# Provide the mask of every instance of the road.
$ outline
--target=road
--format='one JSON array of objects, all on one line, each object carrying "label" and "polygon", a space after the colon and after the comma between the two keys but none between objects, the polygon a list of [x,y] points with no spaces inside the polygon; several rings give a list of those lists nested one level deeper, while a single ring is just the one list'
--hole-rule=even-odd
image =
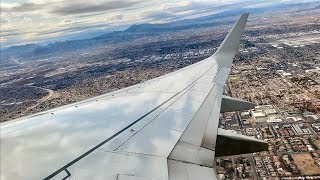
[{"label": "road", "polygon": [[258,179],[259,176],[256,170],[255,163],[254,162],[253,155],[249,154],[251,155],[247,155],[249,156],[247,157],[251,165],[253,172],[254,180],[258,180],[259,178]]},{"label": "road", "polygon": [[24,111],[24,113],[29,111],[30,110],[34,109],[35,108],[44,102],[48,100],[53,96],[54,92],[53,90],[39,87],[35,86],[28,86],[26,87],[31,87],[47,91],[48,93],[48,95],[44,97],[39,100],[38,100],[36,104],[28,108]]}]

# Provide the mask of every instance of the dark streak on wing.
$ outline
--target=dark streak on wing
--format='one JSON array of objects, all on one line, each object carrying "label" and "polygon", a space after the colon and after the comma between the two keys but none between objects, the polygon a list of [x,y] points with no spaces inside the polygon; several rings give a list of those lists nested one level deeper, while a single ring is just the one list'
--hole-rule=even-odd
[{"label": "dark streak on wing", "polygon": [[65,170],[67,172],[68,172],[67,168],[71,166],[94,151],[106,143],[120,134],[124,131],[131,127],[133,125],[138,122],[145,117],[153,112],[167,102],[179,94],[181,93],[179,92],[177,93],[162,103],[147,113],[135,121],[130,124],[113,135],[97,145],[80,156],[67,164],[56,171],[45,178],[44,179],[44,180],[48,180],[52,178],[61,172]]}]

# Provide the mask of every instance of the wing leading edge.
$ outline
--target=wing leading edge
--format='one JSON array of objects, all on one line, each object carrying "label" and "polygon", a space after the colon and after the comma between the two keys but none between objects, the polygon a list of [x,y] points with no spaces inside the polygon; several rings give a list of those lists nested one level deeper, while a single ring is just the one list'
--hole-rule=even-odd
[{"label": "wing leading edge", "polygon": [[[233,151],[228,149],[228,154],[266,150],[266,142],[227,132],[218,128],[219,113],[236,110],[251,109],[253,104],[233,98],[222,96],[224,85],[228,76],[233,59],[238,49],[248,14],[244,14],[239,19],[214,55],[202,61],[165,76],[112,93],[22,119],[22,120],[1,126],[1,158],[1,179],[96,179],[127,180],[169,180],[215,179],[215,172],[213,168],[214,156],[221,154],[222,150],[217,148],[228,148],[228,144],[236,142],[241,151]],[[248,148],[240,146],[243,141],[252,147],[264,145],[263,148]],[[28,173],[36,169],[37,173]]]}]

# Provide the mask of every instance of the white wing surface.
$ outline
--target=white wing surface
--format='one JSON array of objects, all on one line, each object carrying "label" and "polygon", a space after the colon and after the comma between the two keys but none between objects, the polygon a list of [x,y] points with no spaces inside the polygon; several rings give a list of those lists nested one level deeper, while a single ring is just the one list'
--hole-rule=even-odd
[{"label": "white wing surface", "polygon": [[[238,50],[240,40],[248,15],[244,14],[240,18],[214,55],[202,61],[161,77],[111,93],[16,120],[1,125],[1,179],[99,179],[122,180],[173,180],[216,179],[213,167],[217,137],[224,137],[221,147],[228,145],[228,138],[234,139],[235,135],[229,135],[226,131],[220,130],[218,134],[218,123],[221,104],[223,104],[223,111],[240,110],[242,106],[248,108],[253,108],[249,103],[222,96],[225,83],[234,57]],[[241,102],[241,106],[237,107],[237,101]]]}]

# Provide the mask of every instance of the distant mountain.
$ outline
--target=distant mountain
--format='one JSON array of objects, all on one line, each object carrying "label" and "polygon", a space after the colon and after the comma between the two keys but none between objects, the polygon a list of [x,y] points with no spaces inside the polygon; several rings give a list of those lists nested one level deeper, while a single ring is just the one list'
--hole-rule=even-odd
[{"label": "distant mountain", "polygon": [[134,25],[128,28],[125,32],[132,32],[137,33],[135,32],[144,33],[153,33],[170,32],[183,30],[199,28],[211,27],[219,25],[228,24],[230,24],[234,21],[225,21],[223,22],[211,22],[194,24],[190,23],[191,24],[177,24],[173,23],[159,24],[146,24]]},{"label": "distant mountain", "polygon": [[320,9],[320,5],[317,6],[313,8],[315,10]]},{"label": "distant mountain", "polygon": [[318,11],[320,8],[320,1],[318,2],[314,2],[306,3],[305,2],[306,6],[301,5],[298,9],[293,11],[293,12],[297,12],[297,13],[309,11],[311,12],[314,11]]},{"label": "distant mountain", "polygon": [[33,55],[36,56],[45,55],[55,53],[61,53],[65,52],[78,50],[87,48],[91,48],[99,46],[122,43],[131,41],[135,39],[148,36],[155,35],[154,33],[143,33],[133,32],[121,31],[117,31],[115,32],[107,33],[103,35],[93,38],[78,40],[76,40],[60,42],[51,43],[46,46],[39,47],[37,48],[33,51]]},{"label": "distant mountain", "polygon": [[13,46],[12,46],[4,50],[1,50],[0,57],[2,61],[0,61],[1,63],[5,63],[5,62],[8,58],[13,57],[29,56],[33,54],[34,50],[40,47],[40,45],[34,44],[25,44],[27,45]]},{"label": "distant mountain", "polygon": [[24,44],[26,45],[12,46],[7,49],[9,51],[14,51],[18,50],[23,51],[28,51],[32,50],[40,45],[34,44]]}]

